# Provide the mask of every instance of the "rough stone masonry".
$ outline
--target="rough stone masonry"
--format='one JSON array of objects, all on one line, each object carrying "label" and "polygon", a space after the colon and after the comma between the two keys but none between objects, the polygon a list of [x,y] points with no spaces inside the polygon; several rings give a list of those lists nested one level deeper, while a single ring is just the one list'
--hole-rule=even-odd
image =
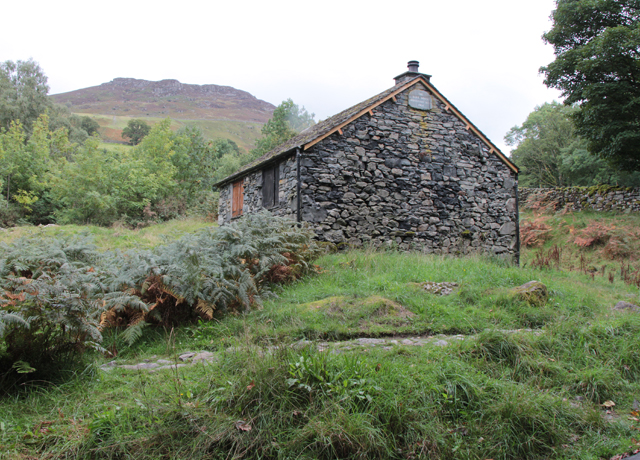
[{"label": "rough stone masonry", "polygon": [[[518,257],[517,218],[517,176],[465,122],[456,115],[420,81],[341,128],[341,132],[333,133],[300,154],[300,220],[312,223],[319,239],[336,243],[390,245],[405,249],[418,249],[428,253],[466,254],[476,252]],[[288,158],[280,159],[278,203],[270,210],[275,214],[297,218],[297,159],[295,149]],[[262,210],[262,172],[254,170],[244,177],[244,214]],[[231,184],[221,189],[219,216],[221,224],[231,221]],[[409,94],[416,90],[426,91],[431,99],[429,110],[420,110],[408,105]]]}]

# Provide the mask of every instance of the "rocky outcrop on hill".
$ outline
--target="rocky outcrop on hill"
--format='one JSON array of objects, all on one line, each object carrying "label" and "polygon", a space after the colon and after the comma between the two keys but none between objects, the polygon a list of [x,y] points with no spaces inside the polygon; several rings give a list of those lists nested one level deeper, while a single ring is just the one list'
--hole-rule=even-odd
[{"label": "rocky outcrop on hill", "polygon": [[55,102],[66,105],[74,112],[112,115],[168,117],[183,119],[224,119],[263,123],[270,118],[275,106],[254,96],[247,92],[230,87],[211,84],[205,85],[185,84],[173,79],[157,81],[152,81],[130,78],[116,78],[110,82],[101,85],[51,96]]}]

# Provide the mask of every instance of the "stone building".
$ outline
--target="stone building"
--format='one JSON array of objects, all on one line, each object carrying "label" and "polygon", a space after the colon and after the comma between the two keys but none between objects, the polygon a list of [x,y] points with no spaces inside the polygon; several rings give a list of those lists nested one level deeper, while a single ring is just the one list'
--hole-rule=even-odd
[{"label": "stone building", "polygon": [[481,252],[510,256],[517,260],[519,255],[517,185],[518,169],[492,142],[431,84],[429,75],[418,73],[418,62],[410,61],[408,70],[395,78],[395,86],[313,126],[220,182],[219,223],[224,224],[241,215],[267,209],[275,214],[312,223],[319,239],[336,243],[394,244],[403,249],[416,248],[426,252],[463,254]]}]

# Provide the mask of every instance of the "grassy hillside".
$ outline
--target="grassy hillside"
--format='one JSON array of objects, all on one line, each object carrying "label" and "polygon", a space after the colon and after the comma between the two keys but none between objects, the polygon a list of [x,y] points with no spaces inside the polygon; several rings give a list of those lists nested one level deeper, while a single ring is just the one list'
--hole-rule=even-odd
[{"label": "grassy hillside", "polygon": [[[211,139],[220,138],[233,140],[243,150],[248,151],[254,147],[256,141],[261,135],[261,130],[262,124],[258,123],[228,120],[190,120],[172,119],[171,130],[177,130],[185,126],[197,126],[202,130],[205,136]],[[83,113],[78,115],[86,115],[90,116],[100,124],[100,134],[103,140],[107,143],[114,143],[126,145],[124,140],[121,135],[123,128],[127,125],[128,121],[134,117],[110,115],[90,114]],[[151,127],[165,118],[144,116],[142,117]]]},{"label": "grassy hillside", "polygon": [[117,78],[109,82],[99,85],[50,96],[55,102],[65,105],[75,112],[82,113],[97,113],[113,115],[138,117],[140,116],[167,117],[183,119],[223,119],[264,123],[268,120],[275,107],[270,103],[258,99],[249,93],[229,86],[184,84],[176,80],[151,81],[129,78]]},{"label": "grassy hillside", "polygon": [[[395,252],[355,251],[324,256],[316,262],[323,268],[319,274],[287,286],[261,308],[245,315],[218,317],[214,321],[168,330],[147,328],[142,340],[128,348],[116,332],[108,332],[105,343],[117,358],[89,357],[97,361],[56,387],[33,381],[0,404],[0,458],[124,458],[147,459],[167,458],[218,459],[228,458],[507,459],[606,459],[638,449],[640,382],[640,312],[612,310],[619,300],[639,302],[638,288],[617,279],[594,278],[580,271],[511,267],[498,260],[475,258],[457,259]],[[515,296],[512,289],[532,279],[545,283],[550,297],[544,305],[531,305]],[[423,289],[426,281],[457,283],[450,295],[440,296]],[[182,353],[208,351],[207,359],[191,365],[179,358]],[[181,365],[150,372],[137,364],[154,364],[160,359]],[[531,254],[525,250],[522,259],[531,261]]]},{"label": "grassy hillside", "polygon": [[55,102],[67,106],[72,113],[91,116],[99,122],[103,139],[108,142],[122,143],[121,130],[131,118],[143,118],[152,124],[168,117],[174,120],[173,129],[192,124],[200,127],[208,138],[225,138],[235,141],[243,150],[249,150],[254,147],[256,139],[260,136],[260,128],[270,118],[275,106],[267,102],[257,99],[250,93],[227,86],[183,84],[175,80],[150,81],[128,78],[117,78],[112,81],[96,86],[50,96]]}]

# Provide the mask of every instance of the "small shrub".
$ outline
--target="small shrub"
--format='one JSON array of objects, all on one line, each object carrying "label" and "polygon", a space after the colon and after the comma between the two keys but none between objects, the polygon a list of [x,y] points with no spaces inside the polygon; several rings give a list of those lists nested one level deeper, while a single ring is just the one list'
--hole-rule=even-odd
[{"label": "small shrub", "polygon": [[541,247],[547,240],[551,238],[551,227],[544,222],[549,218],[547,217],[539,217],[531,221],[527,219],[520,224],[520,238],[521,244],[525,247]]},{"label": "small shrub", "polygon": [[15,226],[22,217],[22,213],[18,206],[11,204],[7,205],[6,200],[0,198],[0,227],[11,227]]},{"label": "small shrub", "polygon": [[217,218],[218,212],[219,192],[206,191],[198,192],[187,210],[187,215],[192,216],[200,216],[204,218],[208,221],[215,221]]},{"label": "small shrub", "polygon": [[640,234],[637,229],[627,227],[627,228],[614,228],[610,237],[604,246],[603,251],[606,258],[612,260],[637,259],[639,255],[637,247]]},{"label": "small shrub", "polygon": [[579,232],[578,236],[575,237],[574,242],[577,245],[581,247],[590,247],[606,243],[611,238],[611,233],[614,228],[613,226],[606,225],[595,221],[591,221],[588,226]]}]

